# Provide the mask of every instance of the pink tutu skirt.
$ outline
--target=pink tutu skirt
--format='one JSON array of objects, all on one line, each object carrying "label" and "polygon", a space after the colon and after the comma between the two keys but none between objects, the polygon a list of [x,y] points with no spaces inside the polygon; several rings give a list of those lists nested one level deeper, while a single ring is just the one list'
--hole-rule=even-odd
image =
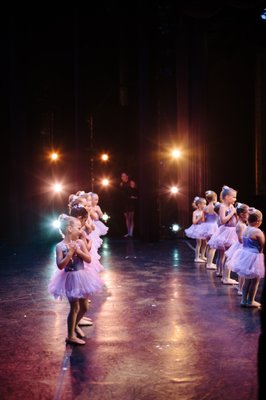
[{"label": "pink tutu skirt", "polygon": [[243,244],[238,241],[234,243],[229,249],[225,251],[226,258],[226,262],[229,267],[233,270],[233,266],[231,266],[231,260],[233,260],[237,250],[241,249],[243,246]]},{"label": "pink tutu skirt", "polygon": [[106,226],[103,222],[99,220],[96,220],[93,222],[96,227],[98,228],[99,234],[101,236],[103,236],[107,234],[109,229],[110,228]]},{"label": "pink tutu skirt", "polygon": [[187,237],[194,239],[203,239],[200,235],[201,224],[192,224],[189,228],[185,229],[185,233]]},{"label": "pink tutu skirt", "polygon": [[226,250],[236,242],[238,241],[238,237],[236,233],[236,228],[234,227],[230,227],[223,225],[222,224],[207,243],[209,247],[220,250]]},{"label": "pink tutu skirt", "polygon": [[217,222],[202,222],[204,223],[200,224],[200,230],[199,228],[200,234],[200,236],[205,239],[207,239],[209,238],[218,231],[218,226]]},{"label": "pink tutu skirt", "polygon": [[102,271],[104,270],[104,268],[100,261],[99,261],[101,257],[98,253],[96,248],[95,248],[93,244],[92,243],[91,252],[90,250],[91,259],[91,263],[88,263],[84,261],[84,267],[89,269],[90,271],[92,270],[96,272],[97,274]]},{"label": "pink tutu skirt", "polygon": [[92,243],[96,249],[100,248],[103,242],[104,241],[100,238],[99,233],[99,231],[97,227],[96,228],[96,229],[92,231],[89,235],[89,239],[93,242]]},{"label": "pink tutu skirt", "polygon": [[232,265],[232,269],[240,276],[242,276],[248,279],[261,278],[265,277],[265,271],[264,254],[250,251],[250,250],[243,247],[236,251],[235,255],[231,261]]},{"label": "pink tutu skirt", "polygon": [[61,298],[65,297],[69,299],[84,298],[88,298],[92,293],[100,291],[103,287],[104,283],[99,276],[93,269],[86,268],[76,271],[71,271],[67,272],[64,270],[57,270],[50,282],[48,286],[48,292],[56,298]]}]

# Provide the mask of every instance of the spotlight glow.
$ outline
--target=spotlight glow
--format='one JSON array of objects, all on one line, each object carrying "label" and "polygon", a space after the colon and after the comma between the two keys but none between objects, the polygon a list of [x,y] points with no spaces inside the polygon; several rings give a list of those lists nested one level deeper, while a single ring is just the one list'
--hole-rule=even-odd
[{"label": "spotlight glow", "polygon": [[109,179],[105,178],[103,179],[102,180],[102,185],[106,187],[108,186],[110,182]]},{"label": "spotlight glow", "polygon": [[104,222],[107,222],[110,218],[110,217],[106,212],[101,216],[103,217],[101,217]]},{"label": "spotlight glow", "polygon": [[63,192],[62,191],[63,187],[62,186],[60,183],[56,183],[55,185],[54,183],[53,190],[57,193]]},{"label": "spotlight glow", "polygon": [[108,161],[109,159],[109,155],[105,153],[101,155],[101,160],[104,161]]},{"label": "spotlight glow", "polygon": [[264,9],[260,16],[262,18],[260,19],[266,20],[266,9]]},{"label": "spotlight glow", "polygon": [[170,192],[173,194],[177,194],[179,191],[178,187],[177,186],[173,186],[170,188]]},{"label": "spotlight glow", "polygon": [[52,226],[55,228],[60,228],[60,222],[58,220],[54,220],[52,223]]},{"label": "spotlight glow", "polygon": [[178,232],[180,230],[180,226],[177,224],[172,224],[171,229],[173,232]]},{"label": "spotlight glow", "polygon": [[50,159],[53,161],[54,161],[58,160],[59,156],[58,153],[54,152],[53,151],[50,155]]},{"label": "spotlight glow", "polygon": [[176,149],[172,150],[171,154],[174,159],[180,158],[181,154],[181,151],[179,149]]}]

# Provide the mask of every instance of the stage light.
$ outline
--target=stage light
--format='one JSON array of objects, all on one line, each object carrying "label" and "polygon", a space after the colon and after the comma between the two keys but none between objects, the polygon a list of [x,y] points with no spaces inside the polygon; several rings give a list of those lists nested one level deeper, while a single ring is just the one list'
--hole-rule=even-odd
[{"label": "stage light", "polygon": [[53,189],[56,193],[60,193],[62,190],[63,189],[61,184],[59,183],[57,183],[53,185]]},{"label": "stage light", "polygon": [[177,194],[179,190],[177,186],[173,186],[170,188],[170,192],[173,194]]},{"label": "stage light", "polygon": [[179,149],[175,149],[173,150],[172,150],[171,154],[174,159],[176,159],[180,158],[181,154],[181,151]]},{"label": "stage light", "polygon": [[52,226],[55,228],[60,228],[60,222],[58,220],[54,220],[52,223]]},{"label": "stage light", "polygon": [[180,230],[180,226],[177,224],[172,224],[171,229],[174,233],[178,232]]},{"label": "stage light", "polygon": [[262,13],[260,15],[261,19],[266,20],[266,9],[264,9]]},{"label": "stage light", "polygon": [[102,180],[102,185],[106,187],[108,186],[110,182],[109,179],[105,178],[103,179]]},{"label": "stage light", "polygon": [[109,155],[105,153],[101,155],[101,160],[104,161],[108,161],[109,159]]},{"label": "stage light", "polygon": [[50,155],[50,159],[53,161],[57,161],[59,158],[59,154],[56,152],[52,152]]},{"label": "stage light", "polygon": [[106,212],[102,215],[101,219],[105,222],[107,222],[110,218],[110,217]]}]

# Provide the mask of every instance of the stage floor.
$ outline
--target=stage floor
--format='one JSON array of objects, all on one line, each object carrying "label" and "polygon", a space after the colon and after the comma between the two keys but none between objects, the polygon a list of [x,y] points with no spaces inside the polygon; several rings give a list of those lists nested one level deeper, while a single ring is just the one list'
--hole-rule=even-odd
[{"label": "stage floor", "polygon": [[[0,400],[50,399],[107,400],[257,400],[257,352],[260,329],[260,312],[256,309],[240,309],[240,297],[234,287],[222,285],[220,279],[215,276],[215,271],[207,271],[204,264],[194,265],[193,241],[179,239],[150,244],[128,239],[118,240],[105,238],[100,252],[105,270],[102,274],[108,288],[103,293],[92,296],[92,302],[88,314],[94,321],[93,327],[84,327],[87,337],[85,346],[65,346],[66,318],[69,307],[66,301],[56,301],[47,293],[47,284],[56,267],[55,263],[54,244],[2,245],[0,253],[1,268],[0,273],[1,332],[0,351]],[[261,282],[258,294],[259,299],[262,286]]]}]

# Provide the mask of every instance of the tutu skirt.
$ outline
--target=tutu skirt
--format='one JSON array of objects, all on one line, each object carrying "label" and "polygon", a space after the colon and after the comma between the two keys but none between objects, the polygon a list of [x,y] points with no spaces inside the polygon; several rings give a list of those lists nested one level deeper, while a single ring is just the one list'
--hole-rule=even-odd
[{"label": "tutu skirt", "polygon": [[237,250],[242,249],[243,245],[243,244],[238,241],[234,243],[229,249],[225,251],[226,258],[226,262],[229,267],[234,271],[233,267],[233,263],[234,257],[236,253]]},{"label": "tutu skirt", "polygon": [[103,242],[104,241],[100,238],[99,233],[99,231],[97,227],[96,226],[95,230],[94,230],[89,234],[89,238],[92,242],[93,246],[97,249],[100,248]]},{"label": "tutu skirt", "polygon": [[189,228],[185,229],[185,233],[187,237],[194,239],[203,239],[200,235],[201,224],[192,224]]},{"label": "tutu skirt", "polygon": [[200,236],[205,239],[208,239],[214,234],[218,231],[218,226],[217,222],[203,222],[200,226],[199,233],[200,231]]},{"label": "tutu skirt", "polygon": [[103,287],[104,283],[98,275],[93,269],[89,270],[89,263],[87,268],[76,271],[71,271],[67,272],[64,270],[57,270],[50,282],[48,286],[48,292],[56,298],[61,298],[65,297],[69,299],[85,298],[89,298],[92,293],[100,291]]},{"label": "tutu skirt", "polygon": [[223,225],[222,224],[207,243],[209,247],[220,250],[226,250],[236,242],[238,241],[238,237],[236,233],[236,228],[234,227],[230,227]]},{"label": "tutu skirt", "polygon": [[248,279],[261,278],[265,277],[265,270],[264,255],[265,254],[251,251],[243,247],[236,251],[235,256],[231,259],[232,269],[240,276],[242,276]]},{"label": "tutu skirt", "polygon": [[97,220],[93,222],[95,223],[94,224],[97,228],[99,232],[99,235],[102,236],[106,235],[108,233],[109,227],[106,226],[102,221],[98,220]]}]

